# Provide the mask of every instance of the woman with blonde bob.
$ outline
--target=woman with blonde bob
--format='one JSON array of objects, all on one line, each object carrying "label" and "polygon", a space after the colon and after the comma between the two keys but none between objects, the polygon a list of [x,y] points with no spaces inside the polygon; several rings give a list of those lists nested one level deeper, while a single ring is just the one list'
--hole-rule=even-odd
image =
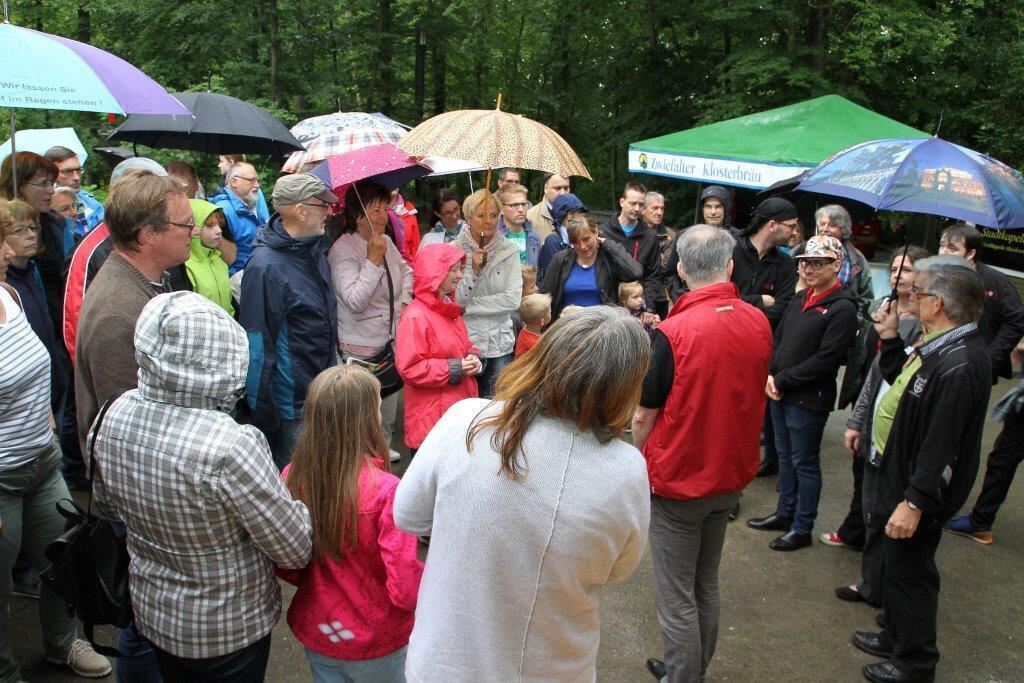
[{"label": "woman with blonde bob", "polygon": [[313,561],[305,570],[279,571],[280,576],[299,587],[287,614],[288,624],[304,648],[315,681],[371,680],[386,683],[404,681],[405,657],[423,566],[417,558],[417,540],[395,527],[391,508],[399,479],[389,472],[388,447],[381,420],[380,382],[367,370],[356,365],[332,367],[318,375],[310,385],[293,459],[282,475],[294,497],[308,506],[313,529]]},{"label": "woman with blonde bob", "polygon": [[406,532],[432,536],[406,666],[406,680],[595,680],[600,627],[599,610],[604,584],[629,578],[643,555],[649,518],[649,493],[644,459],[634,447],[616,438],[629,423],[650,359],[650,345],[643,331],[624,310],[602,305],[582,310],[553,324],[530,353],[512,363],[499,378],[494,402],[468,398],[453,405],[427,436],[399,486],[395,501],[395,520]]}]

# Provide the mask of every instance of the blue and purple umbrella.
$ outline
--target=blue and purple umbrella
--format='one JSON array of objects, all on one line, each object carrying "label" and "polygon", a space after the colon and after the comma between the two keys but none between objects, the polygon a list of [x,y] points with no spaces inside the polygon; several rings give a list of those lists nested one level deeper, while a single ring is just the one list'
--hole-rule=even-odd
[{"label": "blue and purple umbrella", "polygon": [[849,198],[881,210],[928,214],[957,219],[996,229],[1024,228],[1024,176],[1008,166],[982,153],[934,137],[921,139],[891,139],[866,142],[839,152],[809,171],[796,189],[800,190]]},{"label": "blue and purple umbrella", "polygon": [[89,45],[65,38],[2,22],[0,26],[0,54],[4,55],[3,75],[0,79],[0,107],[84,111],[125,114],[131,113],[192,115],[188,109],[168,93],[165,89],[134,66],[114,55]]}]

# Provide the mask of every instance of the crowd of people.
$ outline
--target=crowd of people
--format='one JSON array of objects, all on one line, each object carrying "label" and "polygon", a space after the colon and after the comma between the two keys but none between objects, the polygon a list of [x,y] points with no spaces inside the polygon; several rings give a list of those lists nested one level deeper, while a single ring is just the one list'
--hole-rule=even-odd
[{"label": "crowd of people", "polygon": [[[855,631],[853,645],[881,659],[863,670],[872,681],[929,681],[935,674],[938,571],[933,558],[944,528],[985,544],[1021,457],[1023,389],[1013,391],[998,409],[1004,424],[972,514],[956,518],[979,469],[981,431],[993,382],[1012,375],[1011,354],[1024,335],[1021,301],[1004,275],[980,262],[982,239],[974,227],[956,223],[944,232],[937,257],[916,246],[898,250],[890,261],[891,294],[875,297],[867,258],[853,245],[851,215],[836,203],[818,208],[807,240],[794,204],[778,196],[759,203],[745,228],[736,228],[732,194],[718,185],[701,191],[696,224],[676,232],[664,224],[665,198],[634,181],[624,185],[617,214],[600,224],[560,174],[547,174],[536,206],[516,169],[501,170],[496,193],[437,191],[422,235],[417,208],[399,192],[366,180],[337,189],[306,173],[281,175],[265,198],[257,169],[242,156],[221,157],[222,184],[207,197],[192,166],[131,157],[114,168],[105,204],[81,188],[81,164],[73,151],[57,146],[43,155],[20,151],[0,168],[0,681],[19,681],[7,604],[10,594],[38,598],[46,659],[87,677],[105,677],[113,665],[81,638],[65,604],[38,580],[46,546],[64,530],[54,504],[75,489],[92,492],[103,514],[127,539],[134,621],[118,632],[117,677],[123,681],[262,680],[283,602],[278,578],[298,587],[286,617],[317,681],[594,679],[603,587],[633,574],[649,543],[663,654],[646,662],[654,677],[674,682],[705,680],[716,648],[719,606],[718,573],[728,520],[737,518],[743,489],[756,477],[778,476],[778,505],[746,526],[779,533],[768,546],[783,553],[812,546],[822,484],[820,450],[830,412],[852,405],[846,433],[854,484],[848,516],[820,542],[862,549],[862,576],[836,589],[837,598],[880,606],[879,631]],[[411,458],[400,481],[390,465]]]}]

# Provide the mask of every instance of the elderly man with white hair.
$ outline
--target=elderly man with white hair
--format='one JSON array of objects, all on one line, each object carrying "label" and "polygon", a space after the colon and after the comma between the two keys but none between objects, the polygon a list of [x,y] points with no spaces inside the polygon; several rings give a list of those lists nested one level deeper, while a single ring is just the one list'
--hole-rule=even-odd
[{"label": "elderly man with white hair", "polygon": [[848,286],[857,303],[858,320],[863,321],[868,320],[868,309],[874,297],[870,267],[864,254],[855,247],[850,240],[852,233],[852,220],[848,211],[837,203],[820,207],[815,213],[815,221],[817,228],[817,234],[830,236],[840,240],[843,247],[843,255],[838,276],[839,281]]}]

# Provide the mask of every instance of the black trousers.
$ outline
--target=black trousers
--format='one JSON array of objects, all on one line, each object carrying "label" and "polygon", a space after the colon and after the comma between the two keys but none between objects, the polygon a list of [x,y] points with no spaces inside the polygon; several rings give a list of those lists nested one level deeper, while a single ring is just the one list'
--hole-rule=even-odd
[{"label": "black trousers", "polygon": [[891,661],[910,677],[925,677],[934,673],[939,657],[936,641],[938,598],[940,586],[940,577],[935,561],[935,554],[942,535],[942,524],[934,519],[924,519],[911,539],[895,540],[885,537],[883,543],[884,565],[884,585],[883,606],[886,623],[885,631],[894,646]]},{"label": "black trousers", "polygon": [[998,511],[1007,496],[1017,468],[1024,459],[1024,415],[1013,414],[1005,417],[1003,429],[995,440],[993,449],[988,458],[982,488],[971,514],[971,520],[976,530],[987,531],[991,529]]},{"label": "black trousers", "polygon": [[863,521],[864,537],[861,559],[861,579],[858,585],[858,590],[866,602],[875,607],[882,607],[884,584],[884,528],[888,520],[888,515],[875,513],[868,517],[867,512],[872,509],[874,502],[868,499],[878,488],[878,469],[862,458],[856,458],[862,461],[862,493],[861,508],[864,513]]},{"label": "black trousers", "polygon": [[244,683],[264,681],[270,651],[271,635],[267,633],[265,637],[237,651],[222,656],[205,659],[188,659],[176,656],[154,647],[161,675],[165,683]]},{"label": "black trousers", "polygon": [[770,411],[770,407],[771,401],[767,401],[766,406],[765,415],[762,428],[764,454],[763,461],[767,463],[771,463],[777,466],[779,462],[778,452],[775,443],[775,436],[774,427]]},{"label": "black trousers", "polygon": [[[854,547],[863,547],[865,543],[865,530],[863,500],[863,485],[865,466],[865,459],[857,454],[852,459],[851,467],[854,486],[848,514],[836,532],[847,545]],[[870,438],[870,435],[865,435],[861,438]]]}]

